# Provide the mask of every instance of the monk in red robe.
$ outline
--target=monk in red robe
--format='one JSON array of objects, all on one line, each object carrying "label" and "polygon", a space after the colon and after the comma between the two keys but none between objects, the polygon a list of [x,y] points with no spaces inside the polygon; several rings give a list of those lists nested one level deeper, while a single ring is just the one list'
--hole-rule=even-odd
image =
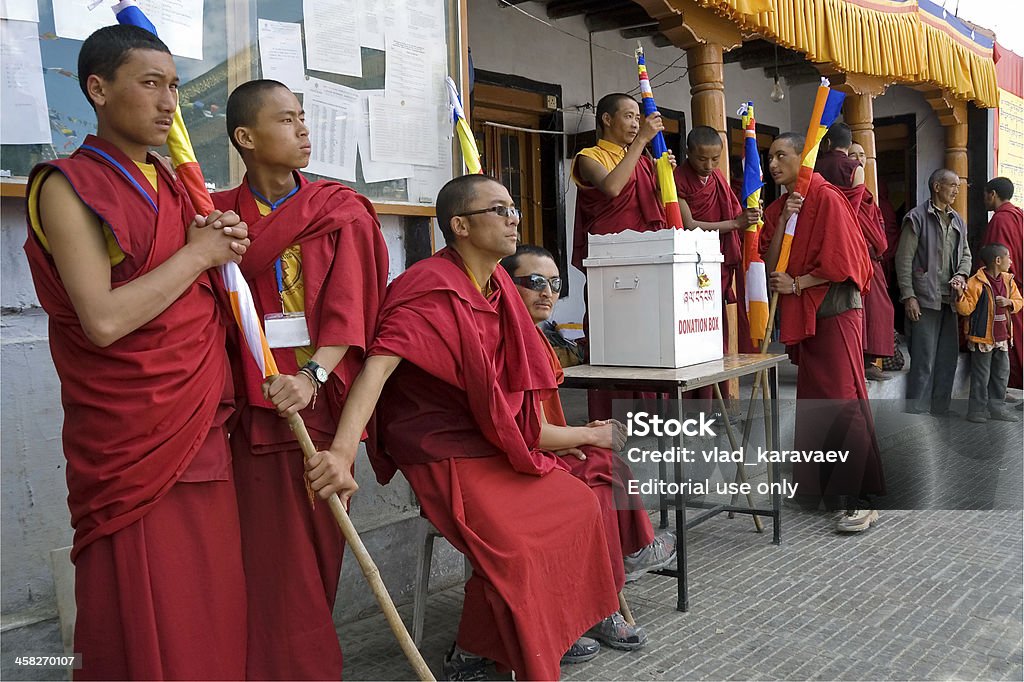
[{"label": "monk in red robe", "polygon": [[872,266],[871,284],[862,294],[864,324],[863,343],[865,359],[865,375],[868,380],[885,381],[891,379],[875,363],[876,358],[891,357],[894,353],[894,308],[888,292],[881,260],[888,247],[881,211],[864,183],[864,168],[858,160],[849,154],[852,143],[852,130],[842,122],[831,125],[825,137],[815,165],[815,172],[842,191],[857,214],[859,224],[866,242]]},{"label": "monk in red robe", "polygon": [[[850,450],[849,461],[834,465],[794,465],[794,477],[800,494],[825,497],[827,504],[847,509],[835,526],[839,532],[862,532],[878,519],[877,511],[864,507],[863,496],[884,493],[884,482],[863,373],[861,292],[868,286],[872,272],[865,242],[855,214],[843,194],[819,175],[813,173],[806,199],[795,192],[783,195],[765,209],[765,225],[761,235],[761,249],[770,275],[769,288],[779,295],[779,332],[798,368],[796,450]],[[771,145],[769,170],[777,185],[794,186],[800,168],[804,137],[786,132]],[[783,247],[786,224],[793,213],[799,213],[785,271],[775,271]]]},{"label": "monk in red robe", "polygon": [[183,186],[149,149],[165,144],[177,103],[177,72],[169,50],[155,35],[135,26],[115,25],[98,30],[84,42],[79,58],[79,84],[97,115],[97,129],[70,158],[38,164],[29,177],[29,233],[25,248],[39,300],[48,314],[50,350],[62,385],[63,439],[71,515],[77,610],[74,650],[82,655],[82,668],[74,671],[75,680],[172,679],[242,679],[245,673],[246,603],[237,511],[225,423],[231,411],[231,372],[224,346],[224,319],[217,304],[218,277],[207,270],[241,258],[248,244],[246,225],[231,211],[198,218]]},{"label": "monk in red robe", "polygon": [[[490,659],[516,672],[517,679],[558,680],[560,663],[587,660],[597,654],[599,644],[580,635],[619,608],[598,499],[587,485],[571,475],[563,458],[552,453],[561,443],[546,430],[539,401],[556,389],[550,366],[534,361],[546,352],[512,281],[497,263],[516,249],[519,214],[505,188],[486,176],[470,175],[454,179],[441,189],[436,203],[438,222],[449,246],[411,267],[390,285],[369,356],[348,397],[333,444],[306,464],[311,485],[322,497],[338,492],[345,500],[357,487],[350,473],[362,432],[376,404],[378,445],[370,459],[382,484],[400,469],[419,498],[423,515],[473,564],[473,575],[466,584],[462,619],[454,647],[445,660],[445,675],[466,679]],[[567,594],[587,595],[586,599],[564,599]]]},{"label": "monk in red robe", "polygon": [[[229,136],[246,166],[246,174],[238,188],[213,195],[216,207],[237,212],[248,223],[252,242],[242,268],[267,334],[280,373],[267,383],[245,348],[236,348],[240,420],[230,434],[250,607],[246,679],[342,679],[342,654],[332,617],[344,549],[343,537],[327,505],[311,505],[306,489],[302,453],[284,418],[299,412],[315,445],[322,448],[331,443],[346,393],[359,370],[373,332],[387,282],[388,256],[376,215],[369,200],[338,182],[310,182],[297,170],[309,164],[310,142],[302,108],[295,95],[279,82],[259,79],[240,86],[229,96],[226,113]],[[281,323],[298,325],[299,339],[280,330]],[[287,571],[281,571],[282,557],[286,557]]]},{"label": "monk in red robe", "polygon": [[[760,220],[760,211],[756,209],[743,209],[719,168],[719,162],[723,149],[722,140],[717,131],[708,126],[695,126],[687,136],[687,161],[675,169],[675,178],[680,200],[685,201],[693,220],[701,229],[719,231],[722,253],[725,259],[721,269],[721,287],[724,304],[737,304],[737,345],[739,353],[754,353],[759,351],[751,341],[745,306],[745,275],[742,271],[742,231]],[[727,353],[730,330],[726,326],[723,336],[723,350]]]},{"label": "monk in red robe", "polygon": [[[571,264],[581,270],[588,251],[588,235],[614,234],[627,230],[640,232],[660,230],[667,227],[664,209],[661,203],[654,161],[644,153],[647,145],[664,127],[660,113],[656,112],[648,117],[642,117],[636,100],[622,92],[603,96],[596,106],[597,145],[582,150],[574,158],[571,175],[577,187],[577,194]],[[600,390],[595,389],[588,392],[591,419],[605,419],[612,417],[612,400],[654,399],[655,394]],[[680,209],[685,213],[686,207],[681,200]],[[584,327],[586,333],[588,321],[585,316]]]},{"label": "monk in red robe", "polygon": [[[1014,192],[1013,183],[1008,178],[998,177],[989,181],[985,186],[985,207],[994,213],[987,227],[984,243],[1001,243],[1009,249],[1011,261],[1010,271],[1019,290],[1024,291],[1024,282],[1021,277],[1024,272],[1024,212],[1018,207],[1009,202]],[[1022,389],[1022,350],[1024,346],[1024,313],[1019,311],[1013,315],[1013,335],[1009,355],[1010,365],[1009,388]]]},{"label": "monk in red robe", "polygon": [[[601,503],[612,571],[617,589],[621,590],[625,582],[639,579],[645,573],[668,565],[675,559],[675,537],[667,531],[656,536],[641,497],[627,494],[627,482],[635,477],[625,462],[616,454],[624,441],[624,428],[619,422],[600,420],[591,422],[583,427],[568,427],[557,390],[542,403],[543,415],[547,424],[565,429],[566,448],[557,451],[574,475],[585,482],[595,492]],[[553,255],[541,246],[520,245],[514,254],[503,259],[500,264],[510,275],[542,339],[547,356],[535,360],[550,364],[558,385],[564,381],[562,365],[540,326],[549,323],[561,286],[561,279]],[[613,648],[632,650],[642,647],[646,640],[646,634],[641,627],[627,625],[618,611],[589,631],[588,635]]]}]

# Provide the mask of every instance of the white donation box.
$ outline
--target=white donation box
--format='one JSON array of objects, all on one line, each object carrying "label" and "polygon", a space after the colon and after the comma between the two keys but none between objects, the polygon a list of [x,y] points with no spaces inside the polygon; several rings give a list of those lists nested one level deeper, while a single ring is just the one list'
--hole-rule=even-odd
[{"label": "white donation box", "polygon": [[723,260],[717,231],[666,229],[652,232],[625,231],[616,235],[589,235],[589,257],[585,259],[589,321],[590,362],[594,365],[676,368],[723,358],[723,312],[720,270]]}]

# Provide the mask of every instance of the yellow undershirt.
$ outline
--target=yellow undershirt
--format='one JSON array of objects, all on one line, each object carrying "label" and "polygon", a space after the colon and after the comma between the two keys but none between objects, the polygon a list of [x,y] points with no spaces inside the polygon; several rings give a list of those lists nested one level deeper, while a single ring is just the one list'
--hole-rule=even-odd
[{"label": "yellow undershirt", "polygon": [[596,146],[583,149],[579,152],[574,160],[571,173],[572,178],[576,185],[583,188],[590,188],[591,186],[583,180],[578,171],[577,160],[581,155],[598,162],[610,173],[625,157],[628,148],[600,139]]},{"label": "yellow undershirt", "polygon": [[[35,176],[29,190],[29,199],[28,203],[30,224],[42,247],[47,253],[51,253],[48,241],[43,231],[39,213],[39,193],[45,180],[54,169],[46,167]],[[103,232],[107,251],[111,266],[115,266],[121,263],[125,257],[109,225],[103,223]],[[135,162],[136,165],[149,181],[154,190],[158,192],[158,174],[155,166],[148,163]]]},{"label": "yellow undershirt", "polygon": [[[281,254],[283,289],[280,293],[283,313],[304,313],[304,286],[302,276],[301,249],[300,245],[296,244],[289,247]],[[309,361],[315,351],[313,345],[295,349],[297,364],[301,367]],[[271,207],[259,199],[255,200],[261,216],[269,215],[272,211]]]}]

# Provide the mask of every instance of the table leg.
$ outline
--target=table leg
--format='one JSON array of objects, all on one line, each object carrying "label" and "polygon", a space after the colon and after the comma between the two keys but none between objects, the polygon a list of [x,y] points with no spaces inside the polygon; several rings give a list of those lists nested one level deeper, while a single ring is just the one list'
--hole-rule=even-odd
[{"label": "table leg", "polygon": [[[688,611],[689,606],[688,593],[687,537],[686,505],[681,492],[681,485],[684,480],[684,471],[683,464],[678,458],[674,466],[677,485],[677,491],[675,495],[675,519],[677,543],[677,610],[684,612]],[[677,387],[677,406],[679,423],[683,422],[685,417],[683,407],[683,392],[681,387]]]},{"label": "table leg", "polygon": [[[660,530],[668,528],[668,510],[667,497],[663,491],[659,490],[659,508],[660,512],[659,525]],[[658,393],[657,402],[659,406],[659,413],[667,414],[669,401],[664,398],[664,394]],[[658,436],[658,444],[659,448],[662,452],[666,451],[671,444],[671,440],[666,436]],[[667,464],[663,461],[659,461],[659,476],[662,481],[667,480]]]},{"label": "table leg", "polygon": [[[727,419],[724,420],[727,435],[731,448],[735,451],[737,450],[735,437],[731,425]],[[745,483],[747,479],[744,468],[745,463],[737,463],[735,481]],[[716,382],[713,386],[714,396],[720,407],[724,411],[725,407],[724,400],[720,390],[720,385]],[[763,525],[759,516],[753,515],[754,524],[757,532],[763,532]],[[749,508],[754,510],[755,506],[752,495],[748,493],[746,496]],[[748,407],[748,420],[752,418],[753,402],[752,400]],[[738,494],[734,494],[731,499],[731,506],[735,506],[738,500]],[[745,449],[742,449],[744,461],[745,462]],[[734,517],[730,513],[730,518]]]},{"label": "table leg", "polygon": [[[779,393],[778,384],[778,369],[774,364],[768,371],[768,382],[770,390],[771,430],[770,449],[780,450],[780,421],[778,397]],[[781,494],[777,490],[772,496],[773,520],[773,544],[781,544]],[[774,474],[775,482],[781,483],[781,464],[776,462],[769,465]]]}]

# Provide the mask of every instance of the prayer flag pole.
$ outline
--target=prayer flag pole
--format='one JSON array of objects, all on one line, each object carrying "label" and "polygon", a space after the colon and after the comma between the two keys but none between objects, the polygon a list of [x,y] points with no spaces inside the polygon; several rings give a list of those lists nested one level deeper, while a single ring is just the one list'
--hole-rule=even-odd
[{"label": "prayer flag pole", "polygon": [[[660,198],[665,210],[667,223],[671,227],[680,229],[684,227],[679,206],[677,191],[668,149],[663,134],[660,130],[651,142],[653,153],[656,160],[656,171],[660,193]],[[642,97],[642,111],[645,117],[650,115],[657,111],[646,67],[643,47],[639,43],[635,53],[638,70],[639,81]]]},{"label": "prayer flag pole", "polygon": [[[434,682],[434,678],[415,645],[398,613],[382,579],[379,570],[368,553],[337,493],[328,498],[328,504],[372,591],[402,649],[420,680]],[[236,263],[228,262],[219,268],[230,299],[233,313],[245,343],[265,379],[279,373],[265,336],[249,288]],[[215,209],[198,163],[178,105],[176,109],[168,139],[173,165],[197,211],[207,216]],[[112,7],[119,23],[137,26],[157,35],[155,28],[138,6],[136,0],[123,0]],[[287,421],[307,460],[317,452],[300,415],[295,413]]]}]

